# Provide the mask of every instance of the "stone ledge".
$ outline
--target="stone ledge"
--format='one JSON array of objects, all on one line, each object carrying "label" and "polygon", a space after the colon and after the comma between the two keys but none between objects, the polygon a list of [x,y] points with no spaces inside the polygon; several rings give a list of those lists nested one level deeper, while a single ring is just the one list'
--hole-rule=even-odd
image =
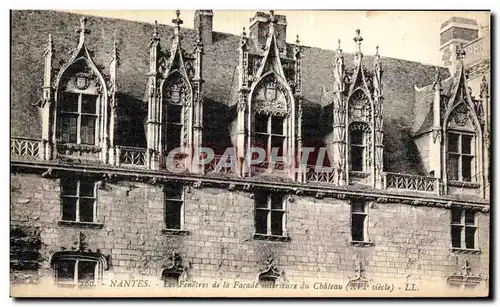
[{"label": "stone ledge", "polygon": [[86,222],[73,221],[63,220],[58,220],[57,223],[58,226],[71,227],[90,228],[94,228],[99,229],[103,228],[103,224],[102,223]]},{"label": "stone ledge", "polygon": [[451,179],[448,183],[449,186],[464,188],[480,188],[480,184],[472,182],[456,181],[451,181]]},{"label": "stone ledge", "polygon": [[185,236],[190,234],[190,231],[186,230],[176,229],[163,229],[161,230],[162,234],[169,235],[174,235]]},{"label": "stone ledge", "polygon": [[252,237],[256,240],[275,241],[287,242],[291,241],[291,238],[288,236],[270,235],[266,234],[262,234],[254,233]]},{"label": "stone ledge", "polygon": [[366,247],[373,246],[374,244],[373,242],[369,241],[351,241],[351,245],[353,246],[360,247]]},{"label": "stone ledge", "polygon": [[473,249],[459,248],[455,248],[453,247],[449,249],[452,253],[463,254],[481,254],[481,250],[477,249]]}]

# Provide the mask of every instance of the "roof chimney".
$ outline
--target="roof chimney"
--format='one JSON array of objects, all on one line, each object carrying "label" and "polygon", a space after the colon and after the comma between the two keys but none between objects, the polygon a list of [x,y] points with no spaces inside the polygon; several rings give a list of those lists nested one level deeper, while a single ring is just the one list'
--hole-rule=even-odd
[{"label": "roof chimney", "polygon": [[[267,34],[269,33],[269,29],[270,19],[271,15],[263,12],[257,12],[253,18],[250,18],[250,36],[254,41],[259,50],[265,46],[267,39]],[[276,40],[280,53],[286,52],[286,33],[287,23],[285,15],[274,15],[276,22],[275,30]]]},{"label": "roof chimney", "polygon": [[449,68],[451,74],[453,75],[457,64],[455,52],[457,47],[477,39],[479,34],[479,25],[475,20],[461,17],[452,17],[441,25],[440,36],[440,49],[442,57],[443,65],[444,66]]},{"label": "roof chimney", "polygon": [[212,44],[213,18],[213,10],[196,10],[194,17],[194,26],[195,30],[199,30],[201,34],[201,37],[203,44]]}]

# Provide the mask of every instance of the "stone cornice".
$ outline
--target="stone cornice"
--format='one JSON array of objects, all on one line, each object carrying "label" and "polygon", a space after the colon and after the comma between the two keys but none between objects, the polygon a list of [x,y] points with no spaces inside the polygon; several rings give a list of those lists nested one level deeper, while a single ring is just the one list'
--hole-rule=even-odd
[{"label": "stone cornice", "polygon": [[230,190],[237,190],[248,192],[257,189],[264,189],[279,190],[291,194],[315,197],[319,195],[323,198],[350,199],[359,198],[380,203],[389,203],[394,202],[416,206],[423,206],[445,208],[462,207],[488,213],[490,203],[486,200],[472,201],[459,199],[452,196],[442,196],[425,194],[419,195],[412,195],[405,191],[397,192],[363,188],[362,190],[355,186],[340,187],[336,186],[317,186],[296,182],[267,182],[253,178],[217,178],[196,174],[178,174],[148,170],[128,169],[104,165],[67,165],[46,161],[19,161],[11,160],[11,174],[16,169],[42,174],[50,168],[52,177],[57,178],[60,172],[75,172],[98,177],[104,181],[122,180],[139,181],[151,184],[162,184],[167,181],[179,181],[197,188],[216,186]]}]

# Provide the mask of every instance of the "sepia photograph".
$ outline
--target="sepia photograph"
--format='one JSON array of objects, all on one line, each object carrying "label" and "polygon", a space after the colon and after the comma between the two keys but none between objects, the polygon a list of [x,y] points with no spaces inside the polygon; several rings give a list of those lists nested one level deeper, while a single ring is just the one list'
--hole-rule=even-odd
[{"label": "sepia photograph", "polygon": [[487,297],[491,295],[490,257],[491,152],[491,11],[233,10],[10,10],[10,295],[15,298],[62,297],[339,297]]}]

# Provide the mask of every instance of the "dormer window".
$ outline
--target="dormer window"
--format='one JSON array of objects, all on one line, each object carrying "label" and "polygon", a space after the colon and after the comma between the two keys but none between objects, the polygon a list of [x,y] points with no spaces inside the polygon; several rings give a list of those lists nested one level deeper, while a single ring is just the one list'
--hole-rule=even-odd
[{"label": "dormer window", "polygon": [[474,156],[472,148],[473,148],[473,141],[474,137],[472,134],[456,132],[448,132],[448,177],[450,180],[470,182],[472,181]]},{"label": "dormer window", "polygon": [[61,118],[62,126],[61,133],[62,143],[68,143],[94,145],[96,144],[97,127],[96,125],[98,117],[97,114],[97,96],[78,93],[67,92],[62,95],[61,108]]}]

